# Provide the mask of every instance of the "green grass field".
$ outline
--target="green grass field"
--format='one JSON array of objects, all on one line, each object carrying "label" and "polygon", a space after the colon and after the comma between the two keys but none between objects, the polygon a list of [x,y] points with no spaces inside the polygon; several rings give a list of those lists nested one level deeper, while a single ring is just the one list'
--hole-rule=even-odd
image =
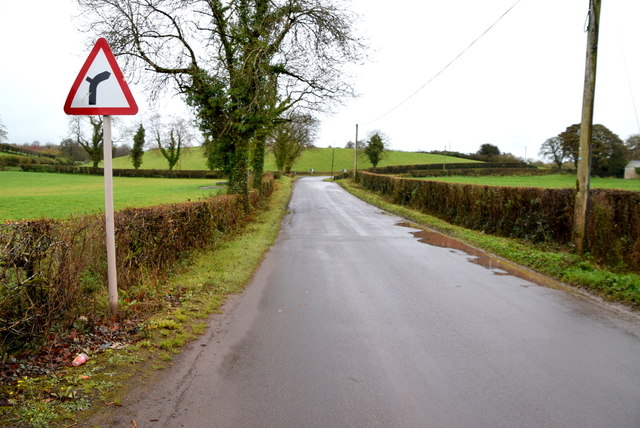
[{"label": "green grass field", "polygon": [[[478,177],[464,176],[438,177],[430,177],[422,179],[454,183],[462,183],[497,186],[524,187],[565,188],[575,188],[576,184],[576,177],[572,175],[559,175],[525,176],[482,176]],[[616,189],[635,191],[640,191],[640,180],[628,180],[613,178],[602,178],[595,177],[591,179],[591,188]]]},{"label": "green grass field", "polygon": [[[378,166],[441,163],[452,163],[475,162],[470,160],[422,153],[395,151],[388,151],[386,156]],[[308,171],[312,168],[319,172],[331,172],[333,149],[329,148],[316,148],[304,151],[293,167],[293,171]],[[207,170],[206,162],[201,147],[192,147],[184,150],[181,159],[175,168],[186,170]],[[349,170],[353,169],[354,161],[354,149],[335,148],[334,171]],[[167,163],[158,150],[150,150],[144,154],[141,169],[168,169]],[[113,168],[122,169],[132,168],[130,157],[126,156],[113,159]],[[265,171],[276,171],[275,161],[272,153],[267,153],[265,164]],[[358,160],[358,168],[371,168],[371,163],[361,155]]]},{"label": "green grass field", "polygon": [[[61,218],[101,212],[104,208],[103,176],[96,176],[42,173],[33,173],[14,171],[0,171],[0,221],[24,219],[51,218]],[[201,199],[219,191],[215,189],[199,189],[203,187],[214,187],[219,180],[195,179],[132,178],[114,177],[114,205],[116,210],[128,207],[139,207]]]},{"label": "green grass field", "polygon": [[[50,218],[63,218],[72,215],[83,215],[102,211],[104,206],[103,177],[94,176],[36,173],[28,173],[16,171],[0,171],[0,221],[23,219]],[[203,190],[199,187],[213,186],[215,182],[211,180],[186,179],[132,178],[114,177],[114,203],[116,210],[131,207],[151,206],[166,203],[194,200],[210,195],[217,190]],[[306,171],[312,168],[319,172],[331,171],[331,159],[334,149],[320,148],[305,151],[296,164],[293,170]],[[380,166],[444,162],[464,162],[464,160],[420,153],[400,152],[390,152]],[[184,170],[207,169],[201,147],[185,149],[182,159],[175,168]],[[334,171],[353,168],[353,149],[335,149]],[[167,169],[167,162],[156,149],[145,153],[142,169]],[[130,157],[121,157],[113,160],[114,168],[131,168]],[[276,170],[273,155],[269,154],[265,163],[265,170]],[[358,168],[367,168],[372,165],[360,156]]]}]

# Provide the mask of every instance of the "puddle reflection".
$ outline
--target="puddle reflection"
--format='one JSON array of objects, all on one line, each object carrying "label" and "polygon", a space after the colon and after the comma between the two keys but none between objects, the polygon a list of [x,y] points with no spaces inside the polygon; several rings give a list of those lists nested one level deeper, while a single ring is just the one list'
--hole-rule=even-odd
[{"label": "puddle reflection", "polygon": [[[419,231],[410,232],[422,243],[434,246],[451,249],[453,253],[461,252],[468,256],[469,261],[482,266],[492,271],[493,275],[511,275],[534,283],[539,285],[552,286],[556,286],[555,281],[542,275],[510,262],[489,254],[482,250],[475,248],[455,239],[432,230],[419,230]],[[403,222],[397,224],[398,226],[416,229],[415,225]]]}]

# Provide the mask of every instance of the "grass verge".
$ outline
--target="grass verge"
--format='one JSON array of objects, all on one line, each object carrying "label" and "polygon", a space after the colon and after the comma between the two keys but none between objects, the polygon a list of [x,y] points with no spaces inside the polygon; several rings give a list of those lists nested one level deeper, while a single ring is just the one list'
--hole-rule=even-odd
[{"label": "grass verge", "polygon": [[169,366],[174,355],[179,353],[184,345],[206,331],[208,316],[219,310],[228,295],[242,292],[267,251],[276,239],[292,190],[292,181],[284,177],[277,182],[277,188],[264,210],[257,212],[254,219],[245,228],[214,248],[196,252],[176,269],[176,273],[161,284],[150,284],[149,287],[162,287],[163,293],[151,293],[162,302],[156,302],[162,309],[146,319],[139,327],[140,331],[134,344],[115,344],[98,355],[90,355],[88,363],[76,368],[69,367],[54,374],[21,379],[14,385],[4,386],[0,391],[0,426],[23,427],[76,426],[80,421],[86,421],[97,409],[120,405],[123,396],[134,385],[152,378],[156,372]]},{"label": "grass verge", "polygon": [[622,303],[636,310],[640,309],[640,275],[622,271],[618,272],[605,269],[593,262],[587,255],[582,257],[570,252],[569,248],[547,245],[537,245],[527,241],[494,236],[456,226],[432,216],[401,206],[393,204],[377,194],[367,191],[350,180],[341,180],[338,184],[360,199],[419,224],[458,239],[470,245],[487,251],[565,283],[588,290],[607,300]]}]

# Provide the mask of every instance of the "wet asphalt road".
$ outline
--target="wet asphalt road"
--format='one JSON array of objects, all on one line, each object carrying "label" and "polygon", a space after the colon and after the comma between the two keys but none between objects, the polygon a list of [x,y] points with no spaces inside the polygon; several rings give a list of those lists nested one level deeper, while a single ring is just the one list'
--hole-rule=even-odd
[{"label": "wet asphalt road", "polygon": [[112,425],[156,427],[640,427],[640,318],[581,296],[545,287],[469,262],[470,256],[462,252],[421,243],[411,234],[416,230],[397,225],[402,221],[354,198],[334,184],[315,178],[304,178],[297,183],[282,232],[244,296],[231,305],[229,316],[213,321],[209,332],[190,347],[158,384],[147,386],[113,416]]}]

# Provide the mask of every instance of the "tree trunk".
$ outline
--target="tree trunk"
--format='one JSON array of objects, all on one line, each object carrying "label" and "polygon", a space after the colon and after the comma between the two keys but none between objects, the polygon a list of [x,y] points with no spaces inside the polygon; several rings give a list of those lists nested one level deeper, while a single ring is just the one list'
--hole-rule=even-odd
[{"label": "tree trunk", "polygon": [[229,180],[229,192],[233,194],[238,194],[240,198],[240,202],[245,211],[249,211],[249,200],[248,171],[248,157],[249,153],[248,146],[248,140],[243,137],[245,136],[240,136],[235,143],[235,160]]},{"label": "tree trunk", "polygon": [[265,141],[267,136],[261,133],[253,140],[253,147],[252,168],[254,176],[253,177],[253,188],[257,189],[262,192],[262,178],[264,171],[265,148],[266,146]]}]

